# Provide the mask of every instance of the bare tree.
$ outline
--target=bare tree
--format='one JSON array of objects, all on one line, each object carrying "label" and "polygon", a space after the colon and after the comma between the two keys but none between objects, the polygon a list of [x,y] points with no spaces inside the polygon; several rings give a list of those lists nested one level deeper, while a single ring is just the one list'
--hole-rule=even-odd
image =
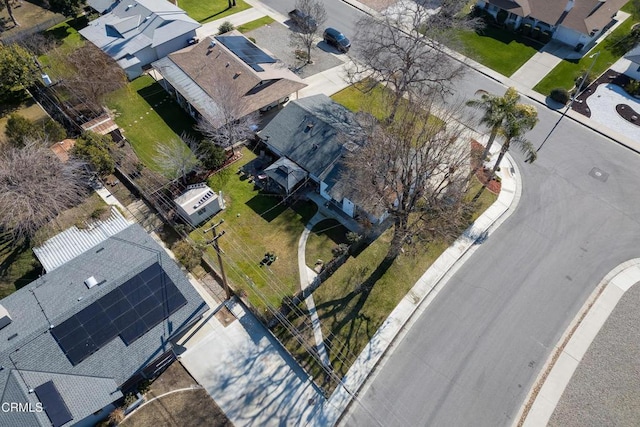
[{"label": "bare tree", "polygon": [[[11,4],[11,0],[4,0],[2,4],[6,7],[8,15],[16,27],[20,26],[13,13],[13,9]],[[0,8],[1,11],[3,9],[1,8]]]},{"label": "bare tree", "polygon": [[22,148],[7,146],[0,154],[0,228],[12,232],[15,240],[33,237],[37,230],[57,216],[60,212],[77,204],[88,193],[86,163],[72,158],[64,163],[57,159],[51,150],[38,141],[31,141]]},{"label": "bare tree", "polygon": [[453,59],[444,51],[442,42],[453,38],[459,29],[473,28],[477,25],[477,21],[458,18],[454,12],[466,1],[458,0],[445,0],[439,9],[429,9],[419,2],[405,2],[402,12],[394,8],[387,9],[378,17],[366,16],[357,22],[358,31],[353,42],[354,50],[358,59],[347,73],[347,79],[352,83],[364,80],[368,85],[364,90],[371,90],[379,81],[385,84],[394,92],[388,122],[392,121],[398,110],[401,100],[405,95],[422,97],[449,94],[456,79],[462,76],[465,65]]},{"label": "bare tree", "polygon": [[295,30],[291,32],[291,44],[294,46],[300,46],[306,50],[306,63],[312,63],[311,56],[311,51],[315,44],[316,39],[320,36],[320,30],[326,20],[327,15],[322,2],[315,0],[296,0],[295,7],[299,12],[299,17],[291,17],[295,24]]},{"label": "bare tree", "polygon": [[79,99],[88,103],[97,110],[102,104],[102,97],[106,94],[125,86],[127,82],[126,75],[120,66],[110,57],[91,43],[85,43],[83,46],[73,51],[65,57],[66,62],[76,71],[69,77],[64,79],[63,83],[66,88]]},{"label": "bare tree", "polygon": [[359,206],[370,212],[386,210],[394,222],[394,233],[385,261],[389,262],[399,255],[404,243],[420,238],[430,241],[436,236],[458,235],[466,211],[465,192],[467,188],[470,163],[470,140],[465,127],[454,114],[462,108],[462,104],[439,109],[436,116],[431,105],[419,105],[415,102],[397,113],[396,120],[387,127],[367,125],[368,137],[363,146],[347,156],[345,160],[345,172],[342,178],[348,187],[352,200]]},{"label": "bare tree", "polygon": [[196,169],[199,164],[198,160],[185,141],[181,139],[174,138],[165,143],[160,143],[156,144],[156,153],[153,159],[161,170],[164,176],[170,179],[176,179],[180,178],[184,183],[186,179],[186,175]]},{"label": "bare tree", "polygon": [[216,104],[211,106],[215,113],[213,117],[200,117],[197,122],[194,128],[201,133],[214,144],[226,149],[231,149],[232,155],[235,155],[234,146],[238,143],[254,136],[259,120],[259,113],[256,112],[246,113],[246,109],[242,94],[238,92],[238,88],[230,84],[218,84],[213,90],[213,99]]}]

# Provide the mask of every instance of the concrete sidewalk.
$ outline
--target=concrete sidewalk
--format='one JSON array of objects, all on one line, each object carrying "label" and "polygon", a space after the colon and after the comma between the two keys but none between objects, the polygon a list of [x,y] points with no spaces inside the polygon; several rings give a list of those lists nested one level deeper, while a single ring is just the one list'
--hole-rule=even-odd
[{"label": "concrete sidewalk", "polygon": [[[640,281],[640,257],[621,264],[615,268],[601,281],[575,318],[571,323],[551,354],[540,374],[514,422],[514,427],[523,420],[523,427],[534,427],[547,425],[554,411],[573,375],[590,346],[622,297],[629,288]],[[539,389],[538,394],[534,392]]]}]

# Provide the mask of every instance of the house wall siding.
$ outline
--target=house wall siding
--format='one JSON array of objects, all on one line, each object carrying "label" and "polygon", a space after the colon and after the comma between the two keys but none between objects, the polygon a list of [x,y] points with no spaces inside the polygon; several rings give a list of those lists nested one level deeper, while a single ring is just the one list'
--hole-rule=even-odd
[{"label": "house wall siding", "polygon": [[155,48],[156,55],[156,59],[162,58],[178,50],[188,46],[189,39],[196,37],[196,33],[194,29],[192,31],[179,36],[167,42],[160,45]]}]

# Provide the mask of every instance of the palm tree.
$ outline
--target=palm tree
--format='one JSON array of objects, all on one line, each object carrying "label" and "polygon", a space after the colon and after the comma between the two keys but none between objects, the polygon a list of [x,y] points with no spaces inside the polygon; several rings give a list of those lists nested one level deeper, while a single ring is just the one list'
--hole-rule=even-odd
[{"label": "palm tree", "polygon": [[509,87],[503,96],[500,96],[487,93],[483,93],[478,101],[477,99],[467,101],[467,106],[479,109],[485,111],[479,122],[490,128],[490,136],[481,158],[484,161],[488,155],[496,137],[510,116],[517,113],[517,110],[523,106],[523,104],[519,104],[520,96],[515,88]]},{"label": "palm tree", "polygon": [[498,157],[490,175],[491,179],[495,174],[504,156],[507,152],[512,144],[517,145],[523,152],[527,156],[525,161],[531,163],[535,161],[537,157],[537,152],[533,144],[523,136],[528,131],[532,129],[538,123],[537,111],[534,106],[521,104],[514,115],[508,117],[506,123],[501,128],[498,133],[504,138],[504,142],[502,146]]}]

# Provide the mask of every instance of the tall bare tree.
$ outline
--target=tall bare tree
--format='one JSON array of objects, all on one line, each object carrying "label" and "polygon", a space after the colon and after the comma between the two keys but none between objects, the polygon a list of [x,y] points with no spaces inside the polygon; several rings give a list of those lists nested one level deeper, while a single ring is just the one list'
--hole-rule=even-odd
[{"label": "tall bare tree", "polygon": [[239,93],[237,87],[230,84],[219,84],[213,90],[213,98],[215,105],[212,105],[212,109],[216,113],[211,117],[200,117],[197,122],[194,128],[201,133],[212,143],[226,149],[231,149],[232,155],[235,154],[234,146],[238,143],[254,136],[259,120],[259,113],[255,112],[248,113],[243,98],[243,94]]},{"label": "tall bare tree", "polygon": [[[15,17],[13,13],[13,9],[11,4],[11,0],[4,0],[0,5],[4,6],[7,10],[7,12],[10,18],[16,27],[20,26],[20,25]],[[2,10],[2,7],[0,7],[0,10]]]},{"label": "tall bare tree", "polygon": [[83,46],[73,51],[64,58],[67,63],[76,71],[62,81],[64,86],[79,99],[90,104],[93,108],[98,109],[102,104],[102,97],[106,94],[125,86],[127,82],[126,75],[120,66],[110,57],[91,43],[85,43]]},{"label": "tall bare tree", "polygon": [[327,15],[322,2],[315,0],[296,0],[295,7],[300,13],[300,17],[292,18],[295,24],[295,29],[290,34],[292,46],[300,46],[306,50],[307,54],[306,63],[312,63],[311,56],[311,51],[320,35],[321,28],[326,20]]},{"label": "tall bare tree", "polygon": [[16,240],[33,237],[37,230],[57,216],[60,212],[77,204],[88,192],[86,164],[73,158],[64,163],[57,159],[51,150],[38,141],[30,141],[22,148],[7,146],[0,154],[0,228],[11,232]]},{"label": "tall bare tree", "polygon": [[181,139],[174,138],[165,143],[160,143],[156,144],[156,153],[153,159],[162,171],[163,175],[170,179],[180,179],[185,182],[187,174],[196,169],[199,164],[198,160],[187,144]]},{"label": "tall bare tree", "polygon": [[365,16],[356,23],[358,30],[354,39],[353,48],[358,59],[347,73],[347,79],[352,83],[364,80],[370,85],[365,89],[371,89],[379,82],[386,84],[393,92],[393,96],[388,121],[392,121],[403,97],[444,95],[450,93],[456,79],[462,76],[465,68],[463,64],[451,58],[444,50],[443,41],[451,41],[458,30],[476,28],[478,21],[459,18],[456,12],[467,1],[459,0],[445,0],[439,9],[429,9],[420,2],[404,2],[402,12],[395,8],[388,8],[379,17]]},{"label": "tall bare tree", "polygon": [[352,200],[367,211],[387,211],[394,222],[394,234],[385,261],[390,261],[399,255],[404,243],[419,238],[430,240],[437,235],[449,236],[460,232],[460,226],[466,206],[465,198],[470,164],[470,140],[464,125],[459,121],[456,112],[461,110],[461,104],[437,110],[437,118],[431,105],[420,105],[415,102],[397,112],[396,121],[386,126],[367,126],[369,135],[364,145],[347,156],[345,160],[346,171],[342,179],[347,183]]}]

